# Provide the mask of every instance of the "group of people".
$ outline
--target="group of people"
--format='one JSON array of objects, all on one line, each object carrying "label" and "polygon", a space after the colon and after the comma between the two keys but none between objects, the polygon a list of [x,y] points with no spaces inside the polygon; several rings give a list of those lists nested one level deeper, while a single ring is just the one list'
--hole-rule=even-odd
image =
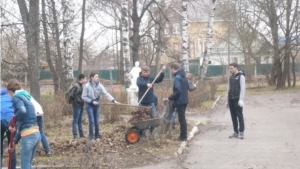
[{"label": "group of people", "polygon": [[[173,89],[173,93],[166,100],[173,102],[174,106],[172,120],[173,123],[178,113],[179,124],[180,122],[180,136],[176,139],[179,141],[183,141],[187,140],[187,126],[186,122],[185,113],[186,108],[189,101],[188,95],[188,91],[192,91],[196,88],[196,84],[193,83],[193,76],[190,74],[186,74],[184,70],[180,68],[180,64],[175,62],[170,65],[170,71],[174,76]],[[143,66],[141,69],[140,75],[137,79],[137,85],[139,89],[138,92],[138,99],[141,106],[151,106],[152,110],[152,115],[155,116],[157,115],[155,101],[155,97],[153,87],[153,83],[158,83],[162,82],[164,78],[164,73],[167,66],[162,66],[162,70],[157,79],[150,76],[150,68],[147,66]],[[150,128],[150,132],[152,132],[153,128]],[[145,93],[148,89],[148,91],[145,95]]]},{"label": "group of people", "polygon": [[[228,80],[227,100],[226,104],[230,111],[234,130],[233,134],[228,137],[231,138],[237,138],[244,139],[244,133],[245,127],[243,114],[244,100],[246,88],[245,85],[245,76],[244,72],[240,71],[237,63],[229,63],[230,76]],[[174,112],[171,119],[171,122],[174,122],[178,113],[178,117],[180,125],[180,136],[176,139],[179,141],[183,141],[187,140],[187,127],[185,113],[187,105],[189,101],[188,95],[188,91],[192,91],[196,88],[196,84],[193,83],[193,77],[191,73],[186,74],[184,70],[179,67],[181,66],[177,63],[172,63],[170,66],[170,70],[174,77],[173,88],[173,92],[168,98],[168,100],[173,102],[174,106]],[[157,115],[155,103],[155,97],[153,89],[152,83],[159,83],[163,81],[165,67],[162,68],[163,70],[156,80],[154,82],[154,78],[149,76],[150,70],[148,66],[143,66],[141,70],[140,76],[137,80],[137,85],[139,89],[138,94],[139,101],[140,100],[149,87],[150,89],[141,102],[141,106],[152,106],[152,113],[155,117],[156,113]]]},{"label": "group of people", "polygon": [[[31,165],[39,143],[41,141],[46,154],[50,156],[51,152],[47,138],[43,131],[43,111],[41,106],[27,91],[23,89],[19,81],[13,79],[6,83],[1,83],[1,162],[0,164],[2,168],[3,147],[4,137],[6,135],[9,143],[11,141],[9,135],[13,133],[14,137],[12,142],[8,149],[12,154],[12,169],[16,169],[16,155],[15,146],[21,139],[21,148],[20,152],[22,169],[32,169]],[[99,128],[100,122],[100,94],[104,95],[110,102],[117,104],[121,104],[107,92],[103,85],[99,83],[99,77],[97,73],[91,73],[89,82],[84,74],[80,74],[77,81],[72,84],[71,90],[69,96],[72,101],[73,110],[72,133],[75,139],[81,137],[85,137],[82,127],[82,117],[85,104],[89,122],[89,139],[99,141],[101,137]],[[177,141],[187,141],[187,126],[185,112],[189,101],[188,92],[193,90],[197,87],[193,82],[193,76],[190,74],[186,74],[179,64],[174,62],[170,66],[170,71],[174,76],[173,93],[166,99],[174,104],[174,109],[173,120],[178,115],[180,126],[180,134]],[[237,137],[244,138],[244,127],[243,108],[244,104],[243,100],[245,95],[245,78],[243,73],[239,71],[236,63],[229,64],[231,75],[228,82],[227,101],[227,105],[230,109],[233,125],[234,132],[229,138]],[[154,91],[153,90],[153,83],[159,83],[163,81],[164,77],[164,72],[167,66],[163,66],[161,73],[157,79],[150,76],[150,68],[144,65],[141,69],[140,75],[137,79],[137,85],[139,89],[138,94],[138,98],[141,106],[152,106],[152,116],[157,116]],[[10,122],[14,114],[16,117],[16,128],[10,127]]]},{"label": "group of people", "polygon": [[[73,113],[72,132],[75,139],[79,137],[85,137],[82,128],[82,120],[83,108],[85,104],[88,115],[89,125],[89,139],[99,141],[101,137],[99,129],[99,115],[100,109],[99,105],[100,101],[99,99],[99,95],[102,94],[110,101],[114,103],[119,104],[105,89],[102,84],[99,83],[99,79],[98,74],[94,73],[90,73],[90,82],[87,82],[86,77],[82,74],[79,75],[77,80],[71,89],[70,95],[69,97],[71,98],[73,107]],[[193,91],[197,85],[192,82],[193,76],[190,74],[186,75],[185,71],[180,68],[180,64],[176,63],[171,63],[170,69],[174,76],[173,94],[168,97],[168,100],[174,102],[175,108],[173,118],[173,122],[177,114],[179,119],[181,133],[178,139],[180,141],[187,140],[187,126],[185,117],[185,113],[186,107],[188,103],[188,91]],[[137,79],[136,84],[138,87],[138,99],[140,103],[140,106],[150,106],[152,109],[152,115],[157,116],[156,103],[157,98],[154,94],[153,83],[158,83],[162,82],[164,78],[164,73],[167,66],[162,66],[162,71],[156,79],[150,75],[150,68],[147,66],[142,66],[141,71]],[[154,128],[149,128],[151,132]]]},{"label": "group of people", "polygon": [[[7,82],[9,83],[2,82],[1,87],[1,158],[0,165],[2,168],[2,159],[4,151],[4,143],[5,135],[8,139],[8,150],[12,155],[11,168],[14,169],[16,168],[16,153],[15,146],[21,141],[20,158],[21,156],[21,169],[31,169],[31,164],[35,154],[38,146],[41,140],[46,155],[50,155],[51,153],[50,147],[46,136],[43,131],[43,115],[44,113],[41,106],[26,90],[22,89],[21,83],[18,80],[12,79]],[[15,116],[16,122],[16,127],[12,128],[10,124],[12,120],[13,116]],[[12,141],[9,136],[10,136],[12,133],[14,136]]]},{"label": "group of people", "polygon": [[69,96],[72,102],[73,112],[72,132],[74,139],[81,137],[85,137],[82,127],[82,117],[84,108],[84,104],[87,110],[89,125],[89,136],[88,136],[91,141],[100,141],[101,136],[99,128],[100,122],[99,115],[100,117],[100,94],[104,95],[108,100],[116,104],[120,104],[111,95],[111,94],[107,92],[105,88],[99,81],[99,77],[97,73],[90,73],[90,79],[88,82],[84,74],[80,74],[77,81],[73,85],[70,92]]}]

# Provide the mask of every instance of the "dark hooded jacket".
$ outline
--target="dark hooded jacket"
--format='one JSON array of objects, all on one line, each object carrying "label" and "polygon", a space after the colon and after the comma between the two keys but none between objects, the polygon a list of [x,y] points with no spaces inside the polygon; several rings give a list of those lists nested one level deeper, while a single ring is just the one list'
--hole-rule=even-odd
[{"label": "dark hooded jacket", "polygon": [[[149,75],[148,77],[144,77],[140,75],[137,79],[137,85],[139,89],[138,94],[138,98],[139,102],[140,100],[144,94],[147,90],[148,89],[147,84],[149,83],[151,84],[154,80],[154,78],[153,77]],[[145,105],[149,105],[149,104],[157,102],[157,98],[155,98],[153,87],[151,88],[150,88],[148,92],[145,96],[141,102],[141,104]],[[161,73],[157,79],[156,79],[154,83],[159,83],[163,81],[164,77],[164,73]]]},{"label": "dark hooded jacket", "polygon": [[179,69],[174,75],[173,93],[170,97],[169,95],[169,100],[174,101],[175,105],[181,105],[188,104],[189,100],[188,99],[188,93],[189,87],[188,80],[186,77],[185,71],[183,69]]}]

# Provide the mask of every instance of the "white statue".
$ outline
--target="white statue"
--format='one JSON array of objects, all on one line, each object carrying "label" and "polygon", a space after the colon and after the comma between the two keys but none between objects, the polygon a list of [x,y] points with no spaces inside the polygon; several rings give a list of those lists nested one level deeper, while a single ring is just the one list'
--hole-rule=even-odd
[{"label": "white statue", "polygon": [[129,88],[138,90],[138,87],[136,83],[137,83],[137,78],[138,78],[141,71],[141,68],[138,66],[140,65],[139,61],[136,61],[135,63],[135,67],[132,68],[130,72],[131,80],[131,84]]}]

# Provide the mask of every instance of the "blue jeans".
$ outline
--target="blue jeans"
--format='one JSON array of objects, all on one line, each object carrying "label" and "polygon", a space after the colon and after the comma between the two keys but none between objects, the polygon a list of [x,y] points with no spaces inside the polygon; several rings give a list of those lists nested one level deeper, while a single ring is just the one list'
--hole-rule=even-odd
[{"label": "blue jeans", "polygon": [[78,129],[80,137],[83,137],[84,135],[82,127],[82,119],[83,111],[83,107],[81,107],[73,106],[73,115],[72,128],[72,132],[74,137],[78,137],[77,130],[77,126],[78,128]]},{"label": "blue jeans", "polygon": [[38,132],[37,132],[30,135],[23,137],[22,136],[21,143],[21,149],[20,153],[21,159],[21,168],[24,169],[32,169],[32,162],[36,152],[38,146],[41,139],[41,134]]},{"label": "blue jeans", "polygon": [[[142,104],[142,103],[139,105],[144,106],[151,106],[152,114],[154,117],[158,114],[157,113],[156,107],[154,102],[147,104]],[[150,130],[151,134],[154,129],[154,127],[150,127]],[[143,130],[142,132],[144,132]],[[143,133],[142,135],[144,135]]]},{"label": "blue jeans", "polygon": [[158,114],[157,113],[156,107],[154,102],[147,104],[142,104],[142,103],[139,105],[144,106],[151,106],[152,110],[152,114],[154,117]]},{"label": "blue jeans", "polygon": [[[100,138],[99,125],[100,124],[99,117],[100,113],[100,109],[99,105],[94,105],[89,103],[87,104],[86,105],[88,115],[89,125],[89,138],[90,140]],[[95,127],[95,131],[94,133],[94,129]]]},{"label": "blue jeans", "polygon": [[46,153],[50,153],[51,150],[50,149],[49,143],[47,138],[43,130],[43,116],[37,116],[37,122],[39,129],[40,132],[42,145]]},{"label": "blue jeans", "polygon": [[[4,134],[6,133],[8,140],[8,144],[10,141],[10,132],[8,130],[8,126],[3,123],[5,121],[1,121],[1,146],[0,144],[1,148],[1,155],[0,168],[2,168],[2,164],[3,150],[4,144],[3,146],[4,140]],[[14,150],[12,154],[12,160],[11,169],[16,169],[16,151]]]}]

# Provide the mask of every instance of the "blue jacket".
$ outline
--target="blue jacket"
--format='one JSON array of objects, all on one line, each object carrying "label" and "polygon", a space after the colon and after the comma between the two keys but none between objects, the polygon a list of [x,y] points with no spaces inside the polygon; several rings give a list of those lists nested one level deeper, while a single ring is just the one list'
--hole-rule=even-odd
[{"label": "blue jacket", "polygon": [[10,120],[8,121],[12,120],[12,119],[14,112],[13,106],[12,103],[12,98],[10,97],[6,88],[1,88],[1,120]]},{"label": "blue jacket", "polygon": [[16,121],[17,125],[16,124],[17,133],[14,138],[14,142],[17,143],[21,138],[20,132],[25,129],[32,127],[36,125],[37,121],[35,110],[33,105],[30,101],[31,97],[29,93],[28,92],[24,90],[21,90],[16,92],[12,99],[14,109],[14,113],[16,117]]},{"label": "blue jacket", "polygon": [[173,93],[168,99],[172,101],[177,105],[181,105],[188,104],[189,100],[188,99],[188,93],[189,87],[188,80],[186,77],[185,71],[183,69],[179,69],[174,75]]},{"label": "blue jacket", "polygon": [[[139,76],[137,79],[137,85],[139,89],[138,94],[138,98],[139,102],[140,100],[144,94],[147,90],[148,89],[147,84],[149,83],[151,84],[154,80],[154,78],[149,76],[147,77]],[[150,103],[154,103],[155,99],[154,98],[154,92],[153,87],[152,87],[145,96],[141,103],[141,104],[145,105],[149,105]],[[159,77],[158,77],[154,83],[158,83],[162,82],[164,77],[164,73],[161,73]]]}]

